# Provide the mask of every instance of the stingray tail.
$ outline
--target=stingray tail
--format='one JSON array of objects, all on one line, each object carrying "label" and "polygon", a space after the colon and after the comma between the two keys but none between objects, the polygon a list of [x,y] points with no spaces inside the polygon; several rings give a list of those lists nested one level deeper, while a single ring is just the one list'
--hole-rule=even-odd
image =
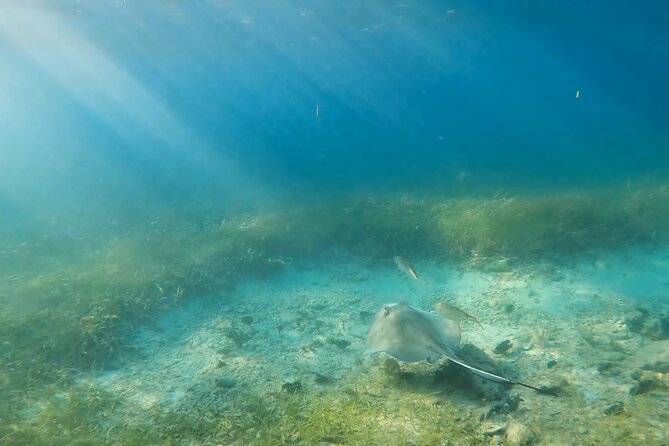
[{"label": "stingray tail", "polygon": [[499,383],[503,383],[521,386],[532,389],[540,393],[550,395],[557,397],[558,395],[547,390],[543,389],[517,381],[497,375],[470,365],[451,352],[444,352],[444,355],[450,360],[461,366],[470,370],[471,372],[484,379]]}]

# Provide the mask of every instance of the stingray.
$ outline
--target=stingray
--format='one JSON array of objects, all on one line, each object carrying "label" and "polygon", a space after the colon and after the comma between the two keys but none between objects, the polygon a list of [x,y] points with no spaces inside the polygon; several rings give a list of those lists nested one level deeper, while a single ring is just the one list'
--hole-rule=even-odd
[{"label": "stingray", "polygon": [[504,377],[481,369],[469,364],[460,358],[455,353],[459,346],[461,338],[460,326],[458,322],[439,315],[420,310],[404,303],[384,304],[377,313],[368,335],[367,344],[364,354],[369,354],[379,352],[386,352],[400,361],[411,362],[427,361],[433,363],[443,356],[479,376],[490,381],[523,386],[544,393],[554,394],[533,386]]}]

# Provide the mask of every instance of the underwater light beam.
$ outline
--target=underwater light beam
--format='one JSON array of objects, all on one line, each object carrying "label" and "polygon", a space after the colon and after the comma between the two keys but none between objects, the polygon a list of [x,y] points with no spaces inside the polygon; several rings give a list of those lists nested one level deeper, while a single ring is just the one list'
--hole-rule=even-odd
[{"label": "underwater light beam", "polygon": [[[216,179],[217,187],[233,196],[241,193],[247,196],[259,193],[257,185],[252,186],[238,162],[213,148],[181,121],[163,102],[129,74],[126,70],[77,31],[59,12],[41,6],[22,5],[2,8],[0,16],[0,34],[5,36],[97,118],[126,139],[129,146],[134,150],[143,151],[151,159],[160,163],[164,156],[170,156],[188,165],[206,170]],[[138,131],[155,140],[158,144],[139,145],[128,136]],[[68,130],[59,128],[50,130],[61,132]],[[46,150],[59,150],[56,146]]]}]

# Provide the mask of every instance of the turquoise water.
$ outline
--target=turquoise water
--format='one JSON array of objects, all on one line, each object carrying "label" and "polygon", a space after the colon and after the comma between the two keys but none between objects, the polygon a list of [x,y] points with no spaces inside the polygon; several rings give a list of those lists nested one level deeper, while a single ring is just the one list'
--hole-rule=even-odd
[{"label": "turquoise water", "polygon": [[[368,1],[259,1],[153,2],[5,1],[0,7],[0,444],[666,444],[669,407],[669,253],[669,87],[669,6],[661,2],[644,5],[599,1]],[[401,362],[387,353],[365,354],[368,331],[380,309],[400,301],[439,317],[434,304],[444,300],[482,323],[460,320],[462,343],[446,346],[473,366],[540,388],[543,392],[485,381],[446,361]],[[393,257],[401,255],[419,277],[396,266]]]},{"label": "turquoise water", "polygon": [[[224,195],[230,200],[242,193],[303,190],[348,191],[369,188],[404,191],[429,187],[475,188],[489,181],[488,191],[509,185],[527,186],[601,182],[663,171],[667,165],[667,112],[669,61],[663,46],[667,39],[667,8],[660,3],[632,9],[619,2],[513,2],[499,5],[494,2],[345,2],[337,5],[324,2],[211,2],[200,4],[125,2],[63,2],[54,5],[6,3],[3,7],[3,97],[0,113],[3,123],[3,188],[21,189],[32,200],[52,201],[49,192],[58,192],[60,201],[103,198],[128,202],[128,192],[148,194],[158,200]],[[17,194],[4,193],[5,200],[19,207]],[[39,184],[24,179],[39,175]]]}]

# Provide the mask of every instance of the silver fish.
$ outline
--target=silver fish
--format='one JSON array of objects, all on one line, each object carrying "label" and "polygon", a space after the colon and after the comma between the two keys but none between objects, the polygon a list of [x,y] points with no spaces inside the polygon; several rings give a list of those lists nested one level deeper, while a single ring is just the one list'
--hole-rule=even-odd
[{"label": "silver fish", "polygon": [[419,276],[411,264],[405,259],[400,256],[394,256],[394,260],[397,266],[411,277],[414,279],[419,280]]},{"label": "silver fish", "polygon": [[477,323],[483,330],[484,328],[480,322],[476,318],[472,316],[460,309],[444,301],[441,301],[434,304],[433,306],[436,311],[446,318],[458,322],[468,319],[473,321]]}]

